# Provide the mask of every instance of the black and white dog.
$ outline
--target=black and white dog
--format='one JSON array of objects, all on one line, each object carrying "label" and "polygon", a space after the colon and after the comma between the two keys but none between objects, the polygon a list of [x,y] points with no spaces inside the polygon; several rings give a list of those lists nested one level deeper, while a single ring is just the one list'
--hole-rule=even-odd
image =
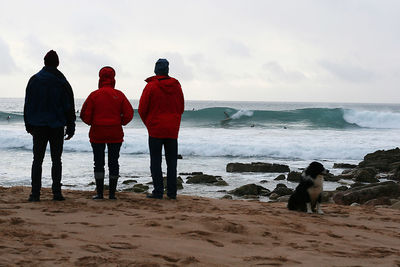
[{"label": "black and white dog", "polygon": [[319,214],[324,214],[320,207],[321,201],[321,195],[323,188],[324,175],[328,174],[329,172],[321,163],[317,162],[312,162],[305,170],[302,174],[302,176],[299,184],[296,188],[294,192],[290,197],[287,206],[289,210],[294,210],[303,211],[309,213],[315,211]]}]

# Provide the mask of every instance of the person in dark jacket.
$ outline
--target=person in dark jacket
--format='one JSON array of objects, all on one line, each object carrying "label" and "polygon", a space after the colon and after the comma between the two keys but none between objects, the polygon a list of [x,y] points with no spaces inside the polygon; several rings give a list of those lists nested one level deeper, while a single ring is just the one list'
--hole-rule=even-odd
[{"label": "person in dark jacket", "polygon": [[164,188],[161,165],[162,159],[162,147],[164,146],[167,169],[167,196],[171,199],[176,199],[177,191],[177,176],[178,136],[181,120],[181,116],[184,111],[184,96],[179,81],[169,76],[169,62],[165,59],[160,59],[156,62],[154,71],[156,75],[146,79],[147,84],[142,93],[140,100],[138,112],[148,131],[149,136],[150,166],[154,189],[152,193],[147,196],[149,198],[163,199]]},{"label": "person in dark jacket", "polygon": [[96,187],[97,195],[92,199],[103,199],[103,194],[105,171],[105,148],[107,144],[108,152],[109,182],[109,199],[116,199],[115,195],[119,173],[119,164],[118,162],[120,150],[123,140],[124,135],[122,126],[127,124],[132,120],[134,111],[129,101],[123,93],[115,88],[115,71],[112,67],[106,66],[99,71],[99,79],[98,90],[93,91],[85,101],[82,107],[80,115],[82,121],[91,126],[89,133],[90,140],[94,156],[94,175],[96,183]]},{"label": "person in dark jacket", "polygon": [[66,78],[57,68],[59,64],[59,59],[57,53],[51,49],[44,57],[44,67],[36,74],[30,78],[26,90],[24,110],[24,118],[26,131],[33,136],[33,159],[31,175],[32,185],[32,190],[28,200],[31,201],[40,201],[41,182],[42,174],[42,165],[47,145],[47,143],[50,143],[52,166],[51,174],[52,178],[52,184],[53,200],[61,201],[65,199],[61,192],[61,186],[62,166],[61,157],[63,149],[64,136],[66,136],[65,140],[71,139],[75,131],[75,121],[74,98],[72,89]]}]

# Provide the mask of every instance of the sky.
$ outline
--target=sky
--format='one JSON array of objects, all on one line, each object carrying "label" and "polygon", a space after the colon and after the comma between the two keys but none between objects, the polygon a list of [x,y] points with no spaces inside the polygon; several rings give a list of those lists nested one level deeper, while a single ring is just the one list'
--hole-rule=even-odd
[{"label": "sky", "polygon": [[116,88],[123,91],[129,99],[139,99],[148,77],[154,75],[154,65],[158,58],[166,58],[170,63],[170,75],[180,80],[186,100],[269,101],[385,103],[400,103],[400,18],[400,1],[394,0],[200,0],[139,1],[133,0],[104,1],[100,0],[35,0],[0,0],[0,97],[24,97],[26,85],[30,77],[43,68],[43,57],[51,48],[58,53],[60,60],[59,70],[63,72],[72,86],[76,98],[86,98],[90,92],[97,89],[99,69],[108,64],[116,69]]}]

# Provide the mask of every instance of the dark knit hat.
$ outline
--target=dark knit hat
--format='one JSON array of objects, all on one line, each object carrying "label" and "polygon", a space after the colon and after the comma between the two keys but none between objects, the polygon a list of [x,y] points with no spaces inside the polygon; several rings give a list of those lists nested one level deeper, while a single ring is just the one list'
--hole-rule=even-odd
[{"label": "dark knit hat", "polygon": [[165,59],[158,59],[158,61],[156,62],[154,71],[156,75],[168,75],[169,71],[169,62]]},{"label": "dark knit hat", "polygon": [[45,55],[44,60],[44,64],[45,66],[58,67],[59,63],[59,59],[57,53],[53,50],[51,50]]}]

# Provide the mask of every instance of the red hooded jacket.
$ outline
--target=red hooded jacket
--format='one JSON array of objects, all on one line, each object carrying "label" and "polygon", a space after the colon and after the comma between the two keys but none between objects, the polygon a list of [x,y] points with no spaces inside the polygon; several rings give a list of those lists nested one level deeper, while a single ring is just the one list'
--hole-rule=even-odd
[{"label": "red hooded jacket", "polygon": [[181,120],[181,116],[184,111],[184,98],[180,83],[174,78],[167,76],[153,76],[145,80],[148,83],[143,91],[139,104],[138,112],[142,120],[146,126],[150,137],[161,138],[166,138],[177,139]]},{"label": "red hooded jacket", "polygon": [[90,142],[95,143],[122,143],[124,135],[122,125],[126,125],[132,120],[134,111],[130,103],[126,97],[121,91],[114,89],[115,83],[115,71],[110,67],[103,67],[99,73],[99,89],[91,93],[85,101],[82,107],[80,115],[82,121],[91,126],[89,134]]}]

